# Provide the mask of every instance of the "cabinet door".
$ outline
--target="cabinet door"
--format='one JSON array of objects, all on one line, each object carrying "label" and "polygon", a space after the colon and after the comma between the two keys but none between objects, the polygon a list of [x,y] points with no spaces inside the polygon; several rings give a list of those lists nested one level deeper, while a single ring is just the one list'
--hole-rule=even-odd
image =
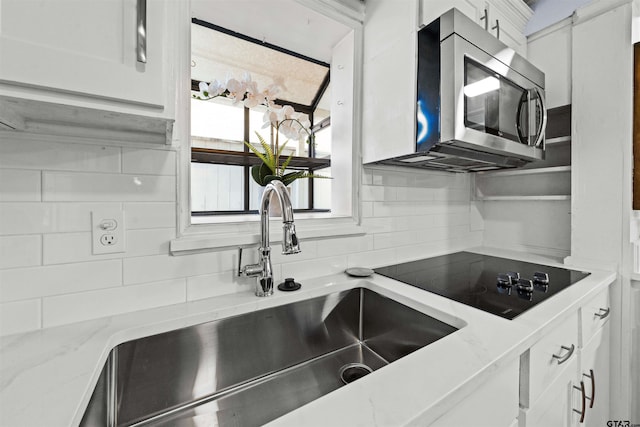
[{"label": "cabinet door", "polygon": [[533,403],[529,409],[522,409],[519,418],[520,420],[519,427],[568,427],[577,425],[578,415],[573,411],[575,402],[577,398],[578,391],[574,389],[575,379],[577,375],[577,358],[573,357],[562,374],[555,379],[544,391],[538,399]]},{"label": "cabinet door", "polygon": [[163,48],[164,0],[146,0],[146,63],[137,62],[137,0],[50,0],[44,1],[0,0],[0,82],[71,93],[76,93],[159,107],[164,105],[163,74]]},{"label": "cabinet door", "polygon": [[485,6],[485,2],[481,0],[420,0],[420,12],[419,23],[423,25],[427,25],[438,17],[452,8],[456,8],[471,19],[476,22],[484,28],[484,21],[479,20],[483,15]]},{"label": "cabinet door", "polygon": [[511,20],[495,4],[491,4],[489,8],[489,26],[488,31],[508,46],[515,50],[517,53],[526,58],[527,56],[527,39],[519,28],[513,24]]},{"label": "cabinet door", "polygon": [[592,401],[587,400],[587,407],[585,419],[585,426],[590,427],[605,426],[610,419],[609,402],[609,363],[610,355],[609,346],[610,342],[609,323],[607,323],[596,333],[588,344],[581,351],[581,380],[585,382],[586,394]]}]

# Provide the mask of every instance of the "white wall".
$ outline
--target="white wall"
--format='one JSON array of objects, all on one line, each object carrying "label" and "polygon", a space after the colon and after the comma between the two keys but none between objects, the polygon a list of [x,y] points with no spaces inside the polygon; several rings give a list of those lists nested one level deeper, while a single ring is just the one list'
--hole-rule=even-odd
[{"label": "white wall", "polygon": [[[170,149],[125,147],[89,141],[27,135],[0,131],[0,334],[10,334],[115,314],[199,299],[232,292],[253,292],[253,279],[235,279],[236,251],[214,251],[195,255],[169,256],[169,241],[176,236],[176,152]],[[273,253],[274,270],[279,278],[292,276],[299,279],[339,272],[350,266],[375,266],[481,244],[482,231],[471,231],[470,180],[466,175],[368,168],[363,173],[362,199],[363,225],[367,231],[365,236],[302,242],[302,254],[286,257]],[[102,207],[122,208],[125,213],[127,251],[123,254],[95,255],[91,254],[90,211]]]},{"label": "white wall", "polygon": [[576,9],[589,3],[594,0],[538,0],[537,4],[534,7],[534,14],[527,24],[525,31],[525,35],[529,35],[544,28],[572,15]]}]

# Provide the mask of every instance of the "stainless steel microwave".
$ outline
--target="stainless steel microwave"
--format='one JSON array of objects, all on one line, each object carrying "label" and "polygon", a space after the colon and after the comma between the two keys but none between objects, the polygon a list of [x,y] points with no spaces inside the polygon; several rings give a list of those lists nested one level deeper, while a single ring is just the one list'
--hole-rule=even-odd
[{"label": "stainless steel microwave", "polygon": [[494,169],[520,167],[530,162],[544,159],[546,116],[544,96],[545,76],[541,71],[456,9],[452,9],[418,31],[417,50],[417,73],[416,132],[415,151],[381,162],[407,166],[454,171],[478,171]]}]

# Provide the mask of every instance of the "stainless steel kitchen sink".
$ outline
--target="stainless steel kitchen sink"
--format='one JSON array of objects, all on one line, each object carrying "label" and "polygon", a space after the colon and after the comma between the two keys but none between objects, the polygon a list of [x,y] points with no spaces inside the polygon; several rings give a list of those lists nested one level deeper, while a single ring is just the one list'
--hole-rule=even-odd
[{"label": "stainless steel kitchen sink", "polygon": [[250,426],[263,424],[343,386],[457,330],[458,329],[368,289],[357,288],[311,299],[193,326],[123,343],[113,349],[103,370],[81,424],[85,426],[116,426],[125,425],[184,426],[216,425]]}]

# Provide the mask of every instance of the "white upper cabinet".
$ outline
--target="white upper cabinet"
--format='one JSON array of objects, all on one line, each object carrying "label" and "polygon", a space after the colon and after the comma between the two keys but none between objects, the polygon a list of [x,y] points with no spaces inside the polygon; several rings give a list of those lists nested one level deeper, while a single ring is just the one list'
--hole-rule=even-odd
[{"label": "white upper cabinet", "polygon": [[[0,120],[7,129],[34,130],[20,127],[26,123],[33,123],[55,114],[55,106],[73,107],[85,112],[89,109],[112,112],[132,116],[171,120],[173,115],[173,94],[168,73],[175,67],[170,67],[167,46],[172,40],[166,20],[171,12],[167,9],[170,2],[163,0],[55,0],[39,1],[29,0],[0,0]],[[27,106],[21,101],[41,103],[34,109],[32,104]]]},{"label": "white upper cabinet", "polygon": [[571,103],[572,43],[572,21],[570,17],[549,27],[530,35],[528,39],[528,53],[530,61],[545,73],[545,92],[548,109],[569,104]]},{"label": "white upper cabinet", "polygon": [[[164,106],[164,93],[160,90],[163,80],[163,35],[164,2],[151,0],[54,0],[44,1],[0,0],[0,80],[5,83],[30,86],[50,90],[74,93],[141,104],[159,108]],[[137,60],[137,5],[146,3],[146,64]]]},{"label": "white upper cabinet", "polygon": [[524,32],[526,24],[532,15],[531,10],[522,0],[420,0],[420,24],[426,25],[451,8],[455,7],[523,57],[527,57],[527,42]]}]

